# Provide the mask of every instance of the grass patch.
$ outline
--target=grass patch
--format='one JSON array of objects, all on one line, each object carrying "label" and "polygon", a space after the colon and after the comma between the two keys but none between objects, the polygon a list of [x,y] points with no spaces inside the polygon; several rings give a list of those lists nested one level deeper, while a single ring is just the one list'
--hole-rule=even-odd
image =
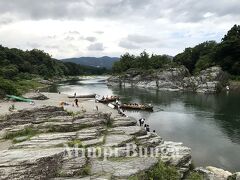
[{"label": "grass patch", "polygon": [[153,180],[157,179],[158,180],[177,180],[181,179],[180,176],[181,175],[177,172],[176,168],[169,166],[166,165],[162,162],[160,162],[156,165],[150,170],[146,172],[143,172],[137,175],[129,177],[129,180],[147,179]]},{"label": "grass patch", "polygon": [[74,118],[78,117],[79,119],[84,118],[84,116],[81,111],[75,112],[71,111],[67,111],[68,115],[73,117]]},{"label": "grass patch", "polygon": [[0,78],[1,83],[0,86],[0,97],[5,97],[6,94],[15,95],[21,95],[27,92],[31,89],[37,89],[41,87],[43,87],[43,85],[36,80],[34,79],[28,79],[16,78],[13,80],[5,79],[1,77]]},{"label": "grass patch", "polygon": [[87,164],[80,170],[79,171],[76,175],[81,176],[86,176],[90,175],[91,171],[91,167],[90,164]]},{"label": "grass patch", "polygon": [[[38,131],[33,129],[34,128],[28,127],[24,129],[16,132],[6,133],[4,137],[4,139],[10,139],[12,140],[18,137],[20,137],[27,136],[28,138],[29,139],[34,136],[38,134],[39,133]],[[14,141],[17,142],[17,140]]]},{"label": "grass patch", "polygon": [[74,141],[70,141],[67,143],[69,147],[75,147],[82,148],[83,146],[81,141],[79,140],[72,140]]},{"label": "grass patch", "polygon": [[198,173],[194,172],[190,172],[190,173],[186,178],[186,180],[203,180],[204,179],[202,175]]}]

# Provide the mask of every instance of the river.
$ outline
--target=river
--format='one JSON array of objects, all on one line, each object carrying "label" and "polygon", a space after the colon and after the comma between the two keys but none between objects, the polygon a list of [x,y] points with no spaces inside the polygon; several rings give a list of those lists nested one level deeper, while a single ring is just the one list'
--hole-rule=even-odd
[{"label": "river", "polygon": [[225,169],[233,172],[240,171],[240,94],[236,93],[224,93],[216,95],[211,95],[176,92],[165,92],[153,90],[130,88],[108,87],[105,82],[107,77],[99,76],[101,77],[96,77],[84,78],[80,81],[70,81],[55,85],[48,90],[54,92],[60,91],[60,92],[72,95],[76,92],[78,94],[86,94],[95,93],[103,96],[110,95],[116,95],[120,96],[122,102],[132,102],[152,104],[154,107],[154,112],[138,112],[126,111],[126,114],[137,119],[141,118],[145,118],[150,126],[150,130],[156,130],[157,133],[166,140],[180,142],[192,149],[193,162],[195,166],[213,166]]}]

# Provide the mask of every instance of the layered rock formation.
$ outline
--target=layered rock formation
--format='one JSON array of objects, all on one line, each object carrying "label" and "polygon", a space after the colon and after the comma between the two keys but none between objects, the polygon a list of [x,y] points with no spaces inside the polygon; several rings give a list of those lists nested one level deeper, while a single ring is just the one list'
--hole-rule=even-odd
[{"label": "layered rock formation", "polygon": [[[145,172],[151,169],[161,160],[170,165],[175,166],[182,175],[189,170],[191,159],[190,149],[179,143],[164,141],[161,137],[154,133],[148,133],[141,127],[137,126],[136,120],[130,118],[117,116],[111,118],[109,114],[93,113],[76,114],[73,116],[66,112],[62,108],[52,107],[44,107],[31,110],[25,110],[8,116],[2,119],[0,129],[1,142],[8,138],[12,139],[14,143],[9,149],[0,151],[0,179],[92,179],[127,179],[132,176]],[[87,156],[91,154],[95,151],[90,151],[93,147],[98,147],[98,156]],[[138,154],[144,149],[145,156],[141,157]],[[150,156],[150,152],[154,152],[154,156]],[[109,150],[114,149],[115,154]],[[76,144],[78,147],[71,147]],[[35,132],[30,134],[27,132]]]},{"label": "layered rock formation", "polygon": [[[141,127],[138,126],[136,120],[126,117],[116,116],[112,118],[110,114],[96,113],[92,113],[70,114],[61,108],[49,106],[30,110],[23,110],[17,113],[9,115],[1,119],[0,134],[0,146],[4,146],[6,139],[10,139],[14,142],[10,147],[0,151],[0,179],[54,179],[58,180],[73,179],[105,179],[124,179],[144,173],[152,169],[161,161],[176,168],[183,179],[190,168],[192,158],[190,148],[186,147],[181,143],[166,141],[156,134],[147,132]],[[213,167],[207,167],[205,168],[197,168],[193,170],[202,175],[203,179],[210,180],[239,180],[240,173],[233,173]]]},{"label": "layered rock formation", "polygon": [[228,77],[226,73],[222,71],[220,67],[212,67],[202,71],[196,76],[191,76],[188,70],[183,66],[176,68],[171,68],[164,70],[158,70],[151,73],[136,71],[138,70],[129,70],[125,75],[117,76],[113,76],[108,79],[108,85],[113,86],[137,87],[144,88],[150,88],[162,90],[173,91],[188,91],[204,93],[215,93],[222,90],[226,85],[228,81]]}]

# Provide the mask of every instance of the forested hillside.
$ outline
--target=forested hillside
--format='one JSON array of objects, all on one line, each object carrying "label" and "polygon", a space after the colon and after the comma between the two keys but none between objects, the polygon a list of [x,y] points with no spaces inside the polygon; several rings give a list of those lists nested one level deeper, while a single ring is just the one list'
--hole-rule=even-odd
[{"label": "forested hillside", "polygon": [[103,68],[97,68],[78,65],[74,63],[68,62],[64,62],[54,59],[48,54],[40,50],[34,49],[30,51],[24,51],[15,48],[11,49],[6,47],[0,46],[0,96],[7,93],[14,94],[20,94],[25,90],[29,88],[33,88],[37,86],[37,82],[31,81],[37,77],[46,79],[55,77],[72,76],[76,75],[93,74],[101,74],[107,71]]},{"label": "forested hillside", "polygon": [[215,41],[208,41],[200,44],[192,48],[186,48],[183,53],[178,54],[174,58],[174,62],[185,65],[189,70],[192,73],[206,68],[215,65],[220,65],[223,69],[224,70],[230,73],[231,75],[238,76],[240,75],[240,26],[238,25],[234,25],[228,32],[224,37],[220,43],[216,43]]},{"label": "forested hillside", "polygon": [[187,48],[181,53],[177,55],[172,59],[171,57],[164,55],[150,55],[145,52],[142,53],[138,56],[131,55],[127,53],[121,56],[120,61],[116,62],[113,67],[113,72],[117,73],[121,73],[127,71],[128,69],[135,68],[145,70],[157,69],[161,68],[172,67],[183,65],[187,67],[191,74],[197,73],[202,70],[212,66],[218,65],[222,67],[226,71],[231,74],[233,78],[240,75],[240,25],[234,25],[228,32],[224,37],[220,43],[214,41],[210,41],[204,42],[192,48]]}]

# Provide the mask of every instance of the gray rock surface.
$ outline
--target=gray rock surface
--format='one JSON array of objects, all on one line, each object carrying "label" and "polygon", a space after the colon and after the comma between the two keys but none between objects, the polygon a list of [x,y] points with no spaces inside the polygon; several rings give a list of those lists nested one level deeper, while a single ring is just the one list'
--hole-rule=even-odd
[{"label": "gray rock surface", "polygon": [[0,179],[19,179],[23,180],[28,179],[45,179],[50,178],[56,176],[59,169],[64,152],[64,150],[55,148],[56,149],[51,149],[29,150],[25,149],[21,150],[22,149],[14,150],[9,150],[1,151],[0,154],[1,154],[0,159]]},{"label": "gray rock surface", "polygon": [[134,175],[135,175],[143,171],[149,170],[149,169],[158,163],[158,159],[156,158],[152,158],[148,157],[150,158],[134,158],[123,160],[122,159],[118,160],[111,161],[111,160],[104,161],[100,161],[97,159],[95,159],[91,160],[91,164],[92,168],[91,170],[92,174],[104,175],[109,174],[111,175],[113,179],[126,179],[131,176]]},{"label": "gray rock surface", "polygon": [[24,97],[29,99],[36,100],[45,100],[50,99],[48,97],[43,94],[39,93],[28,93],[24,95]]},{"label": "gray rock surface", "polygon": [[233,174],[228,177],[228,180],[240,180],[240,172],[237,172]]},{"label": "gray rock surface", "polygon": [[204,179],[209,180],[226,180],[233,175],[232,174],[232,173],[228,171],[226,171],[222,169],[210,166],[209,166],[205,168],[201,167],[199,167],[194,170],[195,171],[203,175]]},{"label": "gray rock surface", "polygon": [[[182,174],[189,170],[189,166],[191,161],[190,149],[184,146],[180,143],[168,142],[164,142],[162,138],[154,133],[147,133],[143,128],[136,125],[137,121],[130,118],[117,116],[112,118],[107,114],[91,113],[87,113],[76,116],[71,116],[61,108],[51,107],[44,107],[42,108],[22,111],[18,113],[10,115],[4,120],[0,130],[2,140],[4,140],[4,134],[9,133],[17,133],[28,128],[34,129],[37,133],[30,136],[26,135],[24,140],[23,135],[15,137],[24,142],[12,144],[8,150],[0,151],[0,179],[97,179],[126,179],[130,176],[147,171],[152,168],[159,160],[159,156],[166,162],[176,167]],[[99,147],[98,152],[99,158],[89,157],[86,155],[94,153],[88,148]],[[141,147],[147,149],[144,157],[140,156]],[[153,157],[149,156],[151,151],[155,152],[157,156]],[[76,144],[84,146],[78,150]],[[117,156],[110,151],[113,148]],[[71,148],[66,146],[71,144]]]},{"label": "gray rock surface", "polygon": [[189,91],[203,93],[215,93],[222,90],[222,88],[226,85],[228,81],[228,77],[226,73],[222,71],[220,67],[212,67],[202,71],[196,76],[191,76],[187,69],[182,66],[177,68],[171,68],[163,70],[157,70],[151,74],[142,74],[135,70],[128,71],[124,76],[113,76],[108,79],[108,86],[123,86],[130,87],[150,88],[169,91]]}]

